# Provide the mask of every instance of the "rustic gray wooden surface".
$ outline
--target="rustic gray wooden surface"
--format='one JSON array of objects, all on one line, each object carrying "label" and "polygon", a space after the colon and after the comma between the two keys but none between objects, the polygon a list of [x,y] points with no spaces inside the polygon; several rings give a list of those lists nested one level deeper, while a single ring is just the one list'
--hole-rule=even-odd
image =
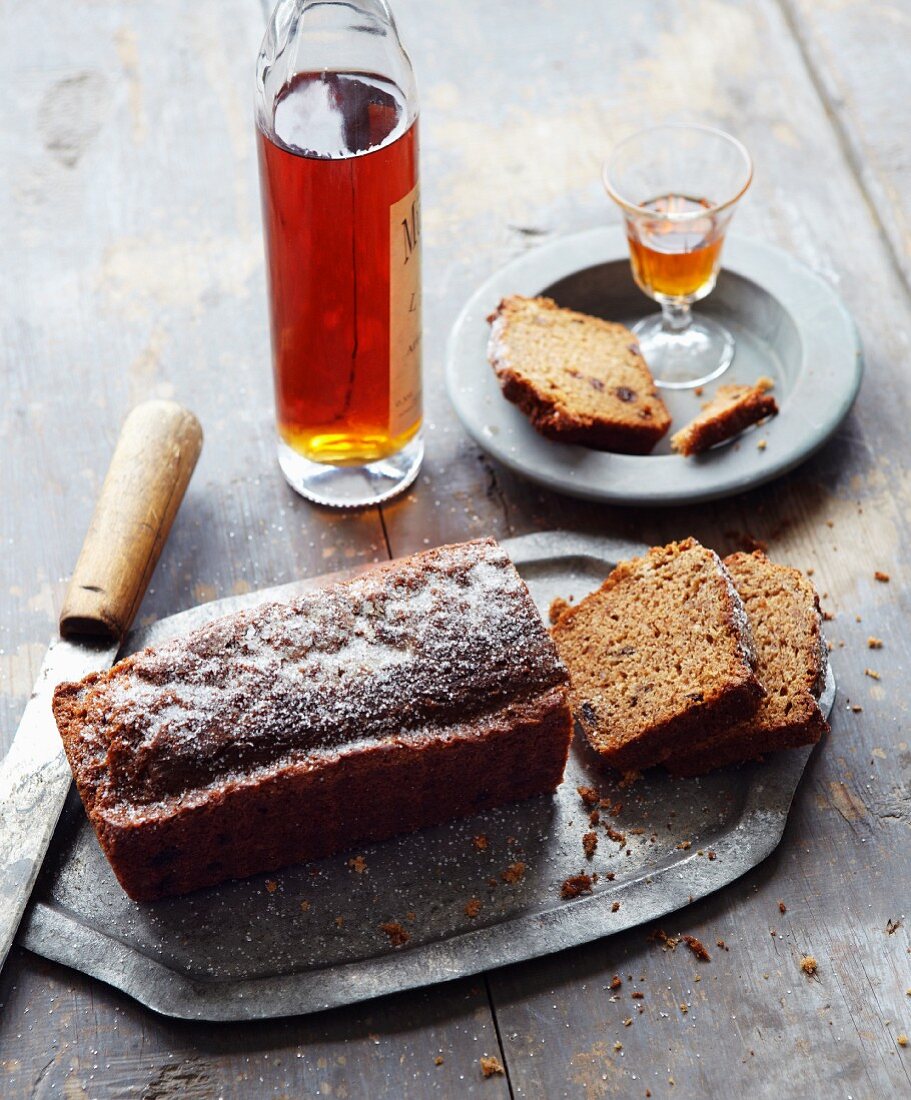
[{"label": "rustic gray wooden surface", "polygon": [[[906,2],[865,4],[857,0],[647,1],[399,0],[394,4],[422,86],[428,461],[409,497],[376,512],[339,517],[308,507],[285,488],[272,459],[271,400],[251,115],[252,63],[264,25],[260,0],[161,0],[153,6],[118,0],[0,2],[0,65],[6,77],[0,140],[0,362],[5,393],[0,414],[0,736],[7,745],[36,673],[122,417],[143,396],[173,396],[198,412],[208,435],[203,457],[142,612],[155,617],[206,599],[488,532],[500,536],[563,525],[653,541],[693,533],[724,551],[750,536],[768,540],[774,556],[814,570],[829,610],[841,696],[831,736],[811,760],[783,844],[771,859],[736,885],[662,923],[667,933],[690,932],[708,944],[713,960],[700,964],[682,947],[668,954],[641,929],[535,963],[331,1014],[245,1026],[189,1025],[163,1019],[85,977],[15,949],[0,979],[0,1093],[5,1097],[537,1097],[901,1096],[911,1093],[911,1049],[897,1042],[911,1027],[911,959],[905,909],[911,884],[907,666],[909,455],[909,158],[911,13]],[[440,379],[445,336],[465,297],[496,265],[545,238],[615,220],[597,181],[602,152],[635,126],[667,118],[710,120],[735,131],[756,154],[757,181],[734,226],[788,248],[836,286],[859,322],[869,374],[854,412],[827,450],[785,481],[714,507],[646,513],[585,506],[532,489],[492,465],[469,444],[449,410]],[[507,1075],[481,1079],[479,1055],[497,1054]],[[802,952],[819,960],[813,980],[798,969]],[[885,639],[883,650],[867,650],[868,634]]]}]

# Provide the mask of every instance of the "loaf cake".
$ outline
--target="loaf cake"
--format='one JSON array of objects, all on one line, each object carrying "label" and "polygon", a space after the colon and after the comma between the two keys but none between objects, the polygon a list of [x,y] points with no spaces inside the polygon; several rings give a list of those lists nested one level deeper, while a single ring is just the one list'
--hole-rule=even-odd
[{"label": "loaf cake", "polygon": [[738,719],[754,713],[764,693],[754,670],[755,656],[744,606],[718,556],[691,538],[619,564],[597,590],[560,614],[552,629],[558,652],[570,671],[573,712],[592,748],[604,762],[622,770],[648,767]]},{"label": "loaf cake", "polygon": [[520,407],[540,433],[550,438],[602,450],[633,454],[647,454],[668,430],[671,420],[632,332],[623,326],[557,306],[550,298],[527,298],[516,295],[503,299],[489,319],[491,327],[488,355],[506,398]]},{"label": "loaf cake", "polygon": [[119,881],[132,899],[151,900],[309,859],[555,789],[562,777],[571,733],[566,671],[519,573],[495,541],[488,539],[431,550],[300,597],[224,617],[178,640],[132,655],[107,671],[57,688],[52,707],[84,807]]},{"label": "loaf cake", "polygon": [[726,566],[742,598],[749,618],[757,655],[757,671],[767,693],[752,716],[691,745],[665,759],[664,767],[678,775],[697,775],[734,762],[758,758],[772,751],[816,743],[829,728],[817,703],[825,682],[827,653],[822,634],[819,600],[811,582],[800,571],[771,562],[760,550],[751,554],[737,553],[725,559]]},{"label": "loaf cake", "polygon": [[774,384],[770,378],[762,377],[753,385],[730,384],[719,386],[715,395],[703,408],[700,414],[686,426],[671,436],[671,449],[685,456],[701,453],[719,443],[734,437],[748,427],[778,412],[777,402],[770,392]]}]

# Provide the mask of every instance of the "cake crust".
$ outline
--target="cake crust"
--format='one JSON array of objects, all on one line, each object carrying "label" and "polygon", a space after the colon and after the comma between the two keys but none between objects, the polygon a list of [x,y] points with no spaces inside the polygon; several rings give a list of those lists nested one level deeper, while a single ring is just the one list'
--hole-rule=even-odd
[{"label": "cake crust", "polygon": [[221,619],[181,639],[131,656],[108,671],[56,689],[54,713],[85,809],[123,888],[136,900],[149,900],[335,852],[355,843],[376,840],[555,788],[562,778],[571,732],[566,673],[524,583],[504,551],[490,539],[425,552],[282,604],[270,604]]},{"label": "cake crust", "polygon": [[632,332],[624,326],[560,307],[550,298],[527,298],[516,295],[504,298],[489,318],[491,329],[488,356],[506,398],[518,406],[541,434],[553,439],[618,453],[647,454],[666,433],[672,422]]}]

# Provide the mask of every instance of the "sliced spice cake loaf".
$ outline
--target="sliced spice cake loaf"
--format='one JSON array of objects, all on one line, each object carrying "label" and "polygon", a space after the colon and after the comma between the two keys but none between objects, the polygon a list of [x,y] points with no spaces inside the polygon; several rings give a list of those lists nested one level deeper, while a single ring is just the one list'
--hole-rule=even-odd
[{"label": "sliced spice cake loaf", "polygon": [[687,425],[672,436],[670,441],[671,449],[685,456],[701,453],[712,447],[739,434],[748,427],[778,412],[777,402],[769,391],[773,388],[773,381],[765,376],[752,385],[730,384],[720,386],[715,395],[704,407],[700,414]]},{"label": "sliced spice cake loaf", "polygon": [[217,620],[181,639],[132,655],[109,670],[57,688],[53,709],[80,795],[106,855],[126,892],[136,900],[150,900],[309,859],[555,789],[562,777],[572,730],[566,672],[524,582],[503,549],[490,538],[428,551],[282,603],[271,603]]},{"label": "sliced spice cake loaf", "polygon": [[828,728],[818,703],[826,677],[827,653],[822,633],[818,596],[810,580],[798,570],[773,563],[760,550],[750,554],[737,552],[724,561],[747,610],[757,655],[757,671],[767,693],[753,716],[694,744],[687,745],[664,761],[665,768],[678,775],[697,775],[734,762],[755,759],[773,751],[816,743]]},{"label": "sliced spice cake loaf", "polygon": [[540,433],[553,439],[618,453],[648,454],[668,430],[671,420],[632,332],[623,326],[557,306],[552,299],[515,296],[504,298],[489,319],[491,327],[488,355],[506,398],[520,407]]},{"label": "sliced spice cake loaf", "polygon": [[551,631],[559,653],[570,671],[573,712],[591,745],[605,763],[621,769],[649,768],[667,756],[755,711],[765,693],[754,671],[755,656],[744,606],[718,556],[692,539],[651,550],[643,557],[620,563],[596,591],[560,614]]}]

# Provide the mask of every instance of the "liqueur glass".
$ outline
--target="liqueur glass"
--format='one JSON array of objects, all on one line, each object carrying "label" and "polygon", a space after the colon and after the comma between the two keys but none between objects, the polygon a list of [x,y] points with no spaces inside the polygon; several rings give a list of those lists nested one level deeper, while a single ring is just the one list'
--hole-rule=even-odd
[{"label": "liqueur glass", "polygon": [[661,313],[646,317],[632,327],[657,384],[670,390],[697,387],[722,375],[729,367],[735,355],[735,341],[728,329],[712,318],[693,315],[692,304],[706,297],[715,286],[726,232],[736,205],[751,184],[753,169],[750,155],[740,142],[720,130],[704,126],[660,125],[635,133],[617,145],[604,164],[603,179],[606,190],[623,211],[634,279],[641,290],[661,305]]}]

